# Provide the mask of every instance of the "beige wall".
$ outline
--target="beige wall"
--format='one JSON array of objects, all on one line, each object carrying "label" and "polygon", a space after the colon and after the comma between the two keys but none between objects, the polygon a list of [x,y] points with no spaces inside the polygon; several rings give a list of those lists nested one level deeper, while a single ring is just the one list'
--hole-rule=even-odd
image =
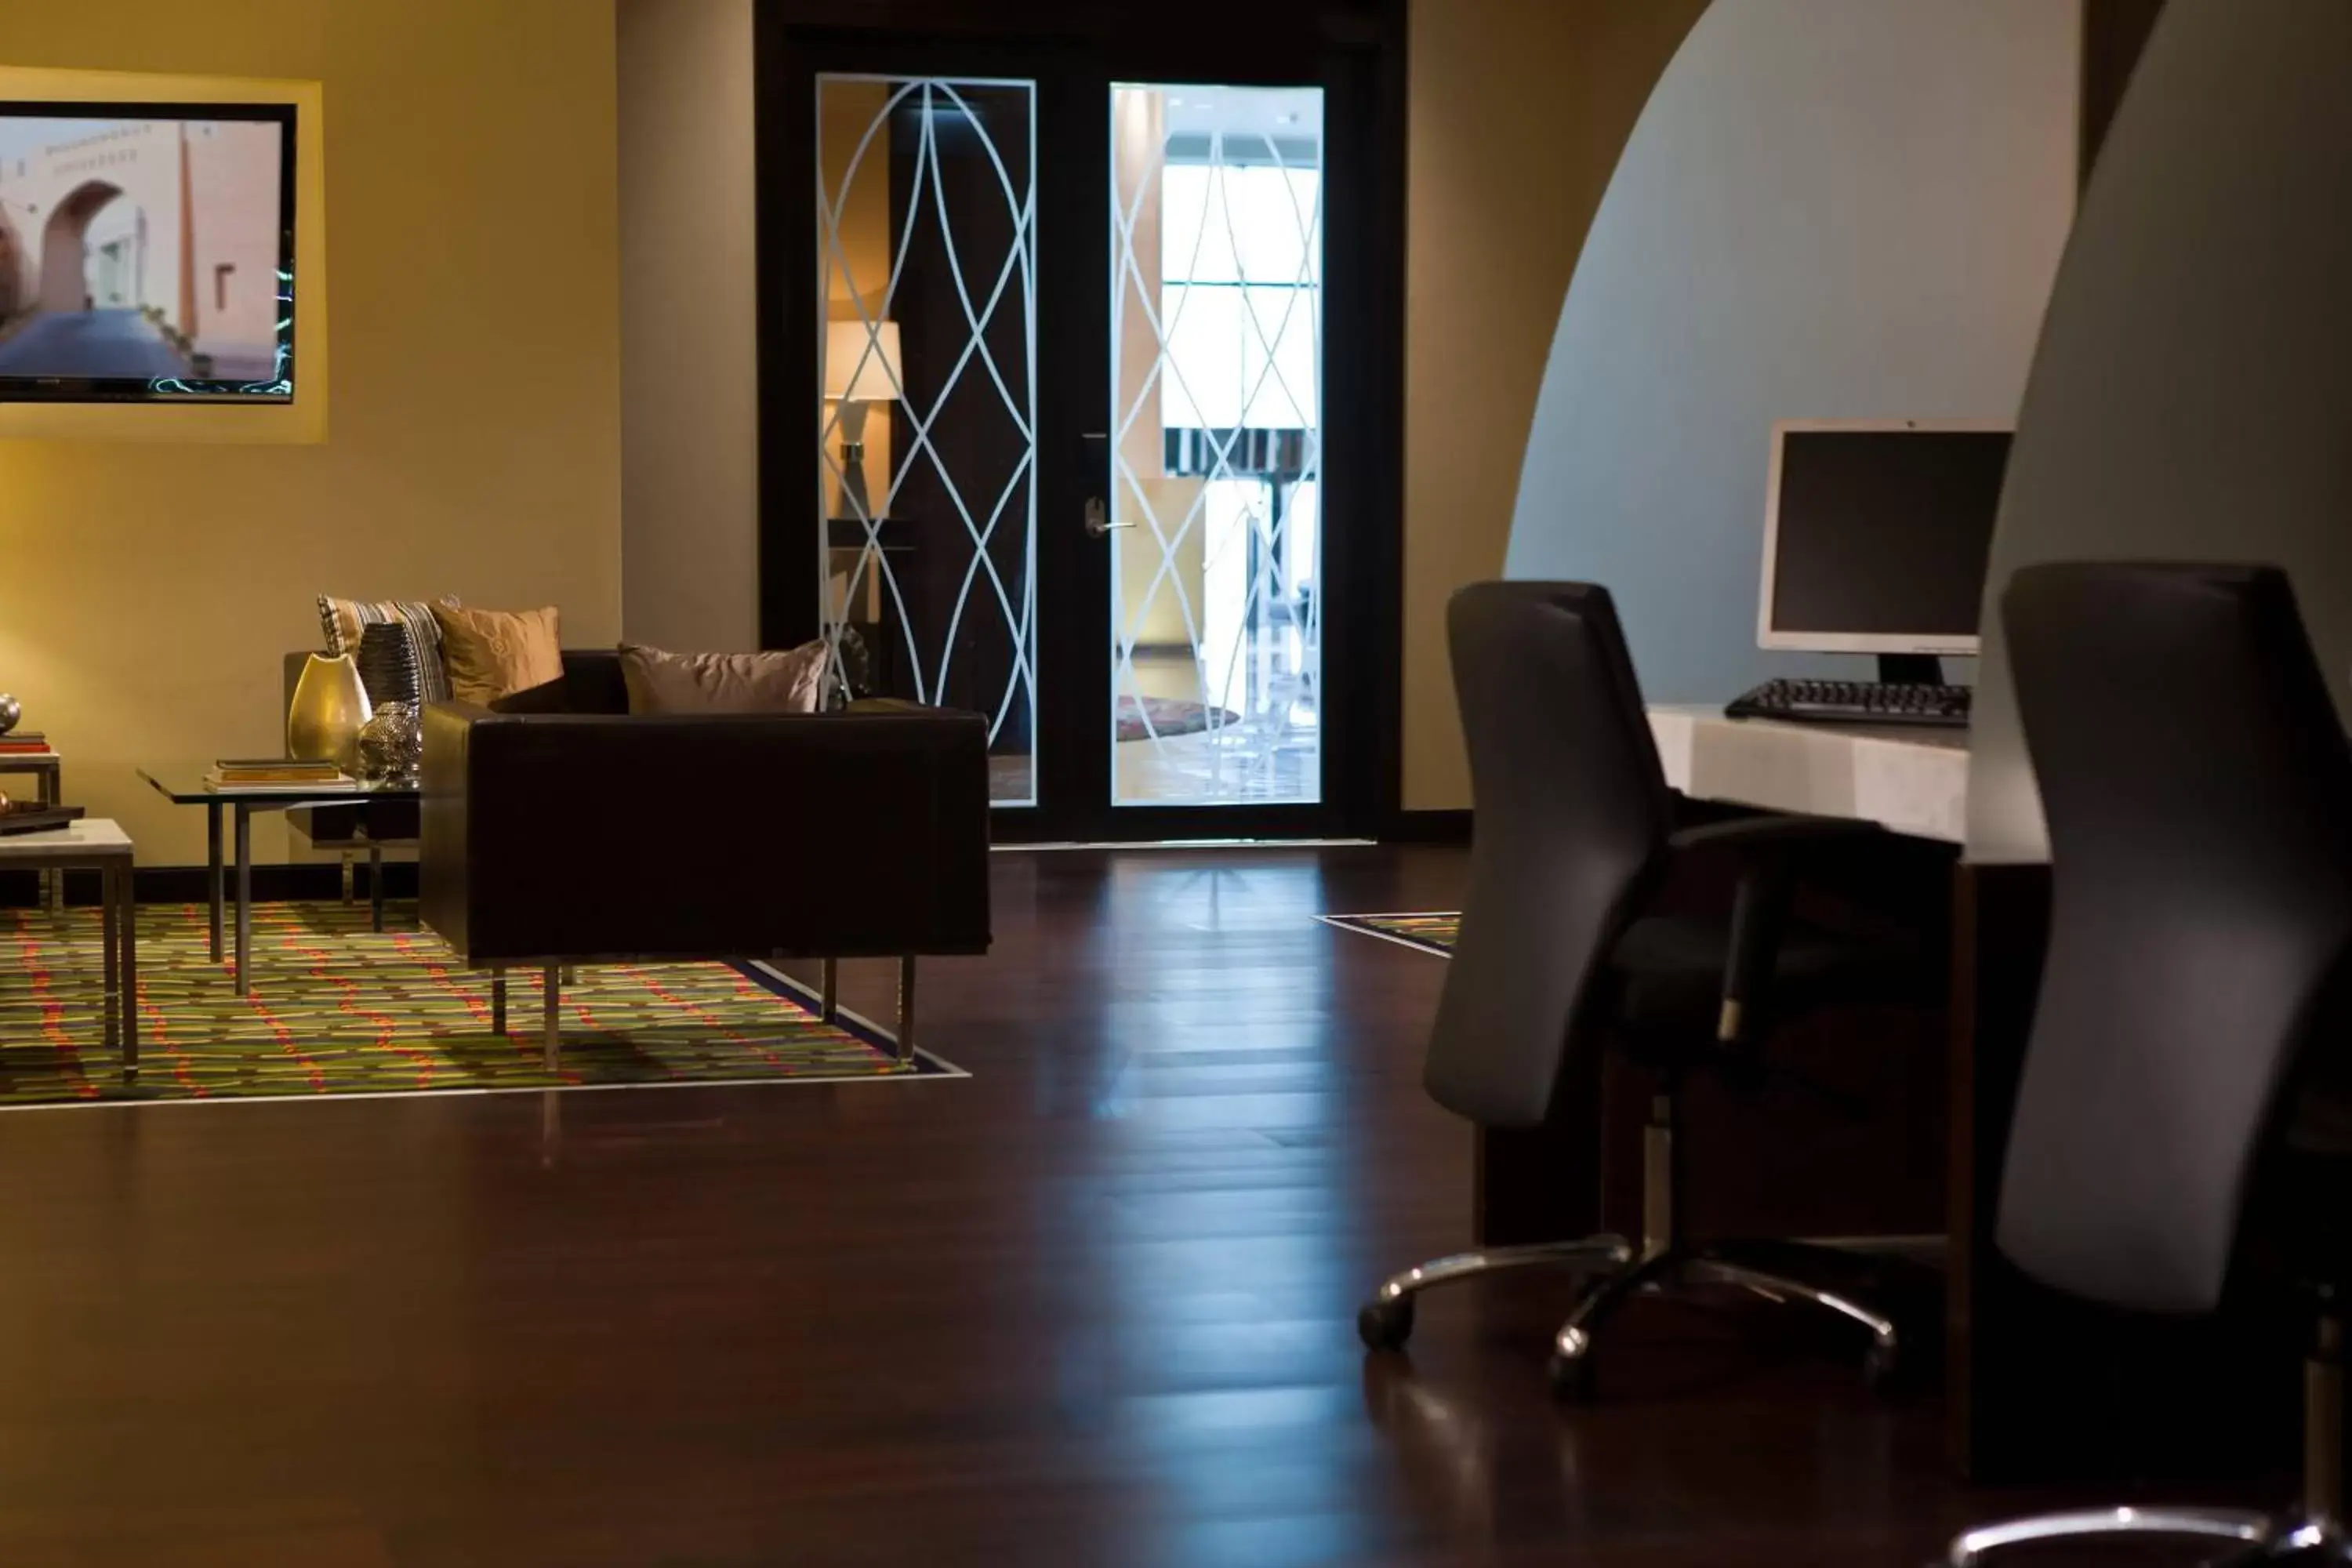
[{"label": "beige wall", "polygon": [[[1468,785],[1444,663],[1443,605],[1455,585],[1501,573],[1525,440],[1553,329],[1584,232],[1643,102],[1705,0],[1425,0],[1412,8],[1411,106],[1404,716],[1405,805],[1417,809],[1466,805]],[[752,117],[747,59],[751,0],[619,0],[626,52],[646,47],[630,28],[633,10],[678,17],[662,48],[698,51],[698,66],[677,63],[675,82],[693,105],[664,104],[661,115],[690,116],[699,136],[733,135],[748,159]],[[667,500],[648,497],[631,475],[629,618],[700,616],[706,560],[748,579],[754,563],[755,510],[748,500],[723,531],[675,532]],[[748,329],[719,343],[715,328],[703,384],[710,390],[692,412],[633,401],[629,460],[664,472],[688,454],[748,487],[749,443],[721,453],[717,432],[750,426],[755,347]],[[663,237],[739,330],[754,319],[750,277],[749,235],[707,203],[683,213],[663,201]],[[641,287],[633,274],[628,304],[634,346],[642,311],[658,318],[677,291]],[[649,102],[624,117],[626,140],[663,123]]]},{"label": "beige wall", "polygon": [[745,650],[757,646],[758,407],[751,10],[750,0],[617,0],[620,205],[630,216],[621,238],[623,400],[624,625],[627,637],[656,647]]},{"label": "beige wall", "polygon": [[1426,0],[1412,8],[1409,192],[1405,552],[1403,802],[1410,810],[1467,806],[1467,774],[1450,682],[1444,628],[1445,601],[1461,584],[1501,575],[1528,433],[1559,312],[1586,231],[1643,104],[1706,0]]},{"label": "beige wall", "polygon": [[[87,0],[65,6],[0,0],[0,33],[10,66],[270,77],[324,83],[323,203],[333,217],[326,261],[336,302],[332,426],[303,445],[264,445],[226,435],[221,420],[189,419],[185,437],[122,446],[86,419],[77,439],[0,439],[0,683],[66,751],[68,796],[131,829],[145,865],[200,862],[202,817],[163,803],[133,777],[140,761],[271,752],[282,743],[279,653],[319,642],[314,595],[457,595],[487,606],[561,605],[569,642],[609,641],[620,628],[619,416],[613,16],[610,0]],[[263,818],[257,858],[285,854],[274,818]],[[136,410],[153,418],[184,413],[268,417],[264,410]]]}]

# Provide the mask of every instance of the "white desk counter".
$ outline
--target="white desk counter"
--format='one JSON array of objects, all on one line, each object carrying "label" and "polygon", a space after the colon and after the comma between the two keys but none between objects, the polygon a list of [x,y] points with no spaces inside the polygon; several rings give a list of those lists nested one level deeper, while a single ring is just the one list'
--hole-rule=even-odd
[{"label": "white desk counter", "polygon": [[1914,727],[1849,727],[1725,718],[1719,706],[1654,705],[1647,710],[1669,784],[1691,796],[1787,811],[1875,822],[1893,831],[1955,843],[1967,841],[1968,731]]}]

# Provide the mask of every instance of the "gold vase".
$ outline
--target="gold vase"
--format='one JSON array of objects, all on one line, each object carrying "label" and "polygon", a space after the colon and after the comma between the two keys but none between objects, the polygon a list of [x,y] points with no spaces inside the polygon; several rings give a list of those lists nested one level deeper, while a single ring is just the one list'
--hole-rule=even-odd
[{"label": "gold vase", "polygon": [[356,772],[358,733],[372,715],[371,705],[352,655],[310,655],[298,681],[287,716],[286,748],[289,758],[311,761],[333,761],[346,774]]}]

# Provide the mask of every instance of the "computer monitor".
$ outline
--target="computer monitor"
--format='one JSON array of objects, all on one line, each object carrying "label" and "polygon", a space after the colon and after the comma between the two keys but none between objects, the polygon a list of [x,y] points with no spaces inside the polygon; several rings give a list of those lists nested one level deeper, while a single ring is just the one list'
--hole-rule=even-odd
[{"label": "computer monitor", "polygon": [[1991,538],[2011,440],[2011,426],[1991,421],[1785,421],[1773,426],[1759,605],[1759,643],[1762,648],[1906,656],[1973,655],[1979,651],[1979,616]]}]

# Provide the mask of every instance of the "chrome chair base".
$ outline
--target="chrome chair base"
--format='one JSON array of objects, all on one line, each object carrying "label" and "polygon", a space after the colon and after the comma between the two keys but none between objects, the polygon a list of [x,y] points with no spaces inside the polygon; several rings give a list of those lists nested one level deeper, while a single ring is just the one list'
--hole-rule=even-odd
[{"label": "chrome chair base", "polygon": [[2352,1564],[2352,1537],[2344,1525],[2343,1356],[2346,1336],[2333,1286],[2323,1288],[2314,1344],[2305,1364],[2303,1505],[2284,1517],[2227,1510],[2117,1507],[2049,1513],[1986,1525],[1963,1533],[1952,1542],[1947,1562],[1953,1568],[1973,1568],[1990,1553],[2012,1545],[2107,1537],[2170,1536],[2233,1542],[2243,1549],[2213,1561],[2232,1568],[2297,1564]]},{"label": "chrome chair base", "polygon": [[1413,1322],[1413,1297],[1425,1289],[1456,1281],[1507,1271],[1544,1268],[1575,1271],[1622,1271],[1634,1259],[1634,1247],[1622,1237],[1605,1235],[1567,1241],[1470,1250],[1423,1263],[1388,1278],[1359,1312],[1359,1333],[1368,1350],[1391,1350],[1402,1347],[1411,1334]]},{"label": "chrome chair base", "polygon": [[1388,1279],[1359,1312],[1358,1331],[1368,1350],[1399,1349],[1412,1332],[1414,1299],[1422,1290],[1457,1280],[1507,1270],[1544,1268],[1601,1271],[1555,1337],[1549,1371],[1553,1390],[1563,1395],[1589,1394],[1593,1385],[1593,1343],[1600,1330],[1634,1295],[1687,1282],[1735,1285],[1774,1302],[1807,1301],[1859,1323],[1872,1336],[1864,1372],[1875,1387],[1891,1380],[1898,1367],[1899,1334],[1895,1319],[1855,1296],[1805,1278],[1799,1270],[1853,1265],[1861,1255],[1846,1248],[1779,1241],[1726,1242],[1687,1247],[1680,1241],[1675,1221],[1680,1185],[1675,1131],[1678,1106],[1671,1092],[1654,1096],[1643,1144],[1643,1243],[1638,1247],[1613,1234],[1565,1242],[1468,1251],[1420,1265]]},{"label": "chrome chair base", "polygon": [[1874,1387],[1891,1380],[1899,1367],[1900,1336],[1895,1319],[1844,1292],[1797,1276],[1787,1265],[1793,1257],[1832,1254],[1836,1249],[1788,1243],[1727,1243],[1698,1247],[1669,1247],[1603,1281],[1580,1302],[1556,1335],[1549,1373],[1555,1392],[1569,1397],[1592,1392],[1595,1337],[1634,1294],[1692,1283],[1733,1284],[1773,1302],[1806,1301],[1844,1317],[1864,1328],[1871,1336],[1864,1373]]},{"label": "chrome chair base", "polygon": [[1495,1273],[1538,1268],[1599,1273],[1555,1338],[1550,1371],[1554,1390],[1567,1395],[1591,1392],[1595,1336],[1623,1305],[1637,1294],[1689,1283],[1735,1285],[1774,1302],[1795,1300],[1811,1303],[1855,1321],[1871,1334],[1865,1372],[1874,1385],[1890,1379],[1897,1369],[1900,1337],[1895,1319],[1846,1293],[1796,1276],[1786,1265],[1791,1256],[1835,1251],[1785,1243],[1725,1244],[1654,1251],[1645,1257],[1622,1237],[1606,1235],[1570,1241],[1467,1251],[1418,1265],[1386,1279],[1358,1314],[1359,1335],[1370,1351],[1397,1350],[1413,1331],[1415,1296],[1428,1289]]},{"label": "chrome chair base", "polygon": [[2231,1542],[2245,1549],[2218,1560],[2221,1563],[2252,1568],[2258,1564],[2352,1563],[2352,1542],[2338,1521],[2324,1515],[2279,1519],[2251,1512],[2216,1510],[2123,1507],[2049,1513],[1979,1527],[1954,1540],[1947,1562],[1950,1568],[1977,1568],[1991,1553],[2011,1546],[2123,1536],[2168,1536]]}]

